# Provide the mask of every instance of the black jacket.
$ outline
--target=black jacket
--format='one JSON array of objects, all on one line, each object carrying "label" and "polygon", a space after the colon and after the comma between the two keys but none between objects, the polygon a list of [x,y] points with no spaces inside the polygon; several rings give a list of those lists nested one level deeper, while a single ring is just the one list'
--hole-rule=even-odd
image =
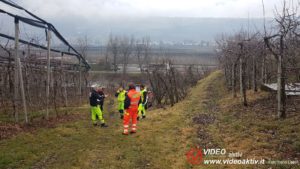
[{"label": "black jacket", "polygon": [[95,106],[100,105],[101,101],[102,103],[104,99],[103,96],[99,95],[95,90],[92,90],[90,94],[90,99],[89,97],[90,101],[90,106]]},{"label": "black jacket", "polygon": [[99,103],[102,107],[104,103],[105,95],[103,91],[99,91],[98,93],[100,96],[101,98],[102,96],[102,99]]}]

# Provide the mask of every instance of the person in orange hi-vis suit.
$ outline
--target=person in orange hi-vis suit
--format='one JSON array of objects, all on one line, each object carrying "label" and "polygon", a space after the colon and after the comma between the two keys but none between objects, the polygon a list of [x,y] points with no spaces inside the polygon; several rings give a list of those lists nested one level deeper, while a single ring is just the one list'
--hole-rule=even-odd
[{"label": "person in orange hi-vis suit", "polygon": [[124,109],[125,109],[123,121],[124,128],[123,135],[128,135],[129,133],[129,128],[130,118],[132,122],[131,131],[130,133],[136,133],[137,129],[137,121],[138,111],[138,107],[141,101],[141,97],[140,92],[137,92],[134,84],[130,84],[129,87],[129,91],[127,92],[124,104]]}]

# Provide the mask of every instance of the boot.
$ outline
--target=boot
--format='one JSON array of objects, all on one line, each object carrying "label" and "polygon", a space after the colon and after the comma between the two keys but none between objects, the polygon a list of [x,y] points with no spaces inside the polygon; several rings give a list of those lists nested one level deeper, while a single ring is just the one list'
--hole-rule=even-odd
[{"label": "boot", "polygon": [[119,110],[120,115],[120,119],[123,119],[124,118],[124,114],[123,116],[124,112],[123,110]]},{"label": "boot", "polygon": [[134,134],[136,133],[136,131],[132,131],[129,133]]},{"label": "boot", "polygon": [[102,123],[101,126],[103,128],[107,128],[109,126],[104,123]]},{"label": "boot", "polygon": [[141,117],[144,119],[147,117],[144,115]]}]

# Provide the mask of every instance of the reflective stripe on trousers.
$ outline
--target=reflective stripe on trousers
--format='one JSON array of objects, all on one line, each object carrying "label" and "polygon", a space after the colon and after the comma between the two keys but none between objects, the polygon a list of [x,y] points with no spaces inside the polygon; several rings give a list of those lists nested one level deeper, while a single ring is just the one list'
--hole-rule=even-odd
[{"label": "reflective stripe on trousers", "polygon": [[123,122],[124,128],[124,132],[125,132],[126,128],[128,133],[129,124],[131,119],[132,125],[131,130],[134,131],[138,130],[137,129],[137,122],[138,110],[136,109],[129,109],[125,110]]}]

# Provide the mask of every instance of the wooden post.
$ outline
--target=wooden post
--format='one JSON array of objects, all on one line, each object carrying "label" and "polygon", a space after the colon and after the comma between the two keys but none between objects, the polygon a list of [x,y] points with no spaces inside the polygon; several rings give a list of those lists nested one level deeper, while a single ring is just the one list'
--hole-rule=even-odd
[{"label": "wooden post", "polygon": [[265,66],[266,58],[265,57],[267,56],[263,55],[262,65],[261,70],[261,84],[264,84],[266,82],[265,79],[265,70],[266,72]]},{"label": "wooden post", "polygon": [[63,94],[64,100],[64,106],[66,107],[68,106],[67,95],[67,89],[66,84],[67,86],[66,80],[66,76],[65,78],[66,74],[65,71],[63,69],[64,55],[62,52],[61,63],[61,74],[62,78],[60,79],[62,79],[62,83],[64,90]]},{"label": "wooden post", "polygon": [[50,48],[51,42],[51,31],[48,27],[47,32],[47,76],[46,93],[46,118],[48,121],[49,117],[49,103],[50,87],[50,75],[51,71],[50,58],[51,50],[50,52],[51,46]]},{"label": "wooden post", "polygon": [[245,73],[246,73],[245,70],[244,52],[244,48],[243,44],[240,44],[241,49],[241,53],[239,58],[240,70],[240,92],[242,101],[244,106],[248,106],[246,95]]},{"label": "wooden post", "polygon": [[81,59],[79,59],[79,91],[80,101],[80,105],[82,102],[82,78],[81,63]]},{"label": "wooden post", "polygon": [[64,79],[64,89],[65,103],[65,107],[69,106],[68,105],[68,98],[67,89],[67,85],[68,85],[66,81],[66,75],[65,71],[63,75]]},{"label": "wooden post", "polygon": [[28,119],[27,110],[26,100],[24,86],[22,71],[22,68],[20,58],[18,58],[18,62],[19,78],[20,82],[21,92],[23,107],[24,114],[25,118],[25,122],[28,123]]},{"label": "wooden post", "polygon": [[239,61],[239,73],[240,87],[240,94],[242,98],[243,96],[243,92],[244,88],[243,90],[244,87],[243,70],[244,72],[243,67],[243,60],[242,56],[240,56]]},{"label": "wooden post", "polygon": [[[26,104],[26,100],[24,86],[22,71],[21,63],[19,55],[19,25],[19,21],[16,17],[15,22],[15,47],[16,53],[15,60],[16,64],[15,75],[18,75],[16,76],[20,78],[16,81],[18,81],[21,89],[21,93],[23,108],[25,118],[25,122],[28,123],[27,108]],[[15,93],[15,97],[17,97],[17,93]],[[17,86],[18,84],[16,83],[15,85]],[[15,92],[18,91],[17,89]]]},{"label": "wooden post", "polygon": [[14,99],[15,115],[15,119],[17,123],[19,121],[18,112],[18,107],[17,109],[18,103],[18,98],[19,98],[18,94],[19,90],[18,85],[19,87],[18,66],[19,44],[19,19],[17,18],[15,18],[15,48],[14,67]]},{"label": "wooden post", "polygon": [[231,81],[232,85],[232,90],[233,96],[235,99],[237,95],[236,94],[236,63],[234,63],[232,67],[232,83]]},{"label": "wooden post", "polygon": [[285,82],[285,74],[283,56],[284,48],[283,35],[281,35],[280,40],[280,54],[278,55],[277,72],[277,94],[278,108],[277,113],[279,118],[285,118],[286,116],[286,105]]},{"label": "wooden post", "polygon": [[253,73],[252,72],[253,77],[252,78],[253,88],[254,92],[257,92],[258,91],[257,84],[257,67],[256,56],[253,55],[253,63],[252,67],[253,65],[252,69]]}]

